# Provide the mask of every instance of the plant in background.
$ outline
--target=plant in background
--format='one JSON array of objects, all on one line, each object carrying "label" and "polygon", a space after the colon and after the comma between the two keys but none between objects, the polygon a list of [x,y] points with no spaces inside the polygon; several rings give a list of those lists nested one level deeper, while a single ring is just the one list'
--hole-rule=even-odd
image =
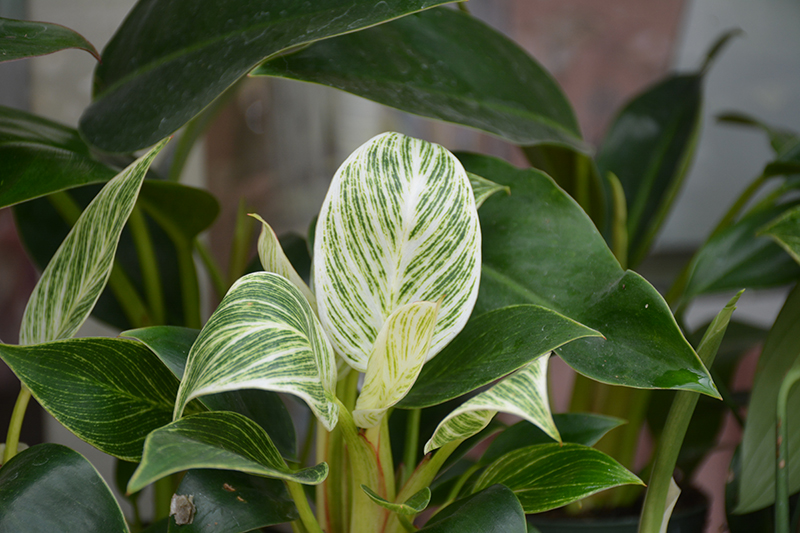
[{"label": "plant in background", "polygon": [[[646,411],[641,389],[680,389],[657,453],[641,530],[660,531],[676,495],[667,491],[681,440],[699,393],[720,397],[704,364],[712,363],[736,302],[722,310],[694,350],[678,327],[687,301],[704,292],[751,285],[769,264],[769,284],[796,279],[797,267],[769,262],[753,232],[786,210],[773,194],[770,217],[757,210],[733,221],[762,179],[747,192],[678,281],[667,301],[679,303],[677,323],[666,302],[644,278],[627,268],[645,257],[690,162],[698,125],[703,68],[696,74],[669,78],[625,107],[593,160],[567,100],[546,71],[512,42],[464,12],[425,2],[231,2],[200,9],[191,1],[138,2],[106,48],[95,73],[94,99],[75,130],[17,110],[0,109],[0,207],[14,206],[18,228],[36,262],[47,266],[26,310],[18,346],[0,345],[0,355],[24,384],[8,432],[0,478],[0,530],[127,531],[126,521],[103,481],[81,455],[55,444],[38,445],[17,454],[19,430],[30,395],[78,437],[118,459],[118,483],[134,506],[133,529],[140,529],[139,490],[154,482],[157,521],[148,531],[248,531],[290,521],[295,531],[399,531],[416,529],[415,516],[429,505],[438,509],[423,532],[526,531],[525,515],[560,507],[607,488],[641,482],[626,469]],[[263,219],[258,249],[263,272],[245,273],[246,238],[237,238],[227,280],[197,237],[215,218],[218,204],[207,192],[177,184],[189,151],[233,83],[247,73],[327,84],[406,111],[481,129],[522,147],[537,171],[476,154],[450,154],[444,148],[397,134],[380,135],[353,153],[335,175],[310,241],[279,239]],[[0,58],[15,59],[91,44],[68,30],[41,23],[1,20]],[[551,416],[546,389],[547,362],[553,352],[588,379],[578,383],[574,408],[624,416],[632,430],[612,430],[597,450],[591,447],[622,420],[577,412]],[[200,256],[222,302],[204,324],[194,254]],[[90,312],[124,331],[121,338],[71,339]],[[788,312],[775,326],[780,363],[769,366],[772,384],[795,353],[781,343],[793,321]],[[165,180],[148,168],[167,137],[182,127]],[[790,248],[794,219],[788,215],[768,231]],[[771,175],[790,174],[797,157],[784,145]],[[493,433],[498,436],[482,456],[462,459],[474,446]],[[294,421],[277,391],[300,398]],[[525,419],[508,428],[493,417],[499,411]],[[294,422],[307,426],[299,455]],[[625,386],[601,394],[597,382]],[[129,155],[157,143],[138,161]],[[658,127],[641,131],[641,116]],[[600,395],[617,400],[597,406]],[[712,259],[731,267],[713,270]]]}]

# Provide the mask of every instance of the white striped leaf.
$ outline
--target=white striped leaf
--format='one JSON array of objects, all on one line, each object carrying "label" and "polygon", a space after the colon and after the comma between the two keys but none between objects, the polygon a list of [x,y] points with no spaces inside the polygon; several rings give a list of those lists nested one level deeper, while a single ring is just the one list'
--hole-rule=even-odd
[{"label": "white striped leaf", "polygon": [[262,223],[262,229],[258,241],[258,251],[261,264],[265,271],[275,273],[287,279],[295,285],[307,299],[315,313],[317,309],[316,298],[310,289],[297,272],[285,254],[280,244],[278,237],[268,223],[255,213],[249,215]]},{"label": "white striped leaf", "polygon": [[335,403],[336,366],[334,354],[319,322],[305,297],[292,283],[277,274],[266,272],[256,272],[242,277],[234,284],[204,327],[191,349],[175,406],[174,418],[178,418],[189,400],[208,394],[241,389],[259,389],[290,393],[303,399],[326,428],[331,431],[338,421],[338,408]]},{"label": "white striped leaf", "polygon": [[494,194],[500,191],[504,191],[508,194],[510,194],[510,188],[496,183],[471,172],[467,172],[468,179],[472,188],[476,204],[476,208],[480,208],[484,201]]},{"label": "white striped leaf", "polygon": [[409,391],[418,377],[426,358],[437,322],[437,316],[442,300],[438,302],[417,302],[403,306],[389,317],[377,337],[373,351],[370,356],[364,383],[353,412],[353,418],[358,426],[367,428],[377,426],[388,408],[400,401]]},{"label": "white striped leaf", "polygon": [[394,133],[387,133],[374,138],[354,152],[341,166],[334,177],[319,216],[314,247],[314,281],[320,318],[334,346],[353,368],[365,372],[375,340],[389,315],[401,306],[418,301],[436,301],[444,297],[427,360],[435,355],[462,329],[470,314],[477,296],[480,273],[481,237],[474,196],[467,175],[459,161],[443,147]]},{"label": "white striped leaf", "polygon": [[147,170],[155,157],[169,140],[165,139],[106,184],[84,211],[45,269],[28,302],[22,321],[20,333],[20,344],[33,345],[72,337],[90,314],[110,275],[118,242],[123,228],[136,202],[141,185]]},{"label": "white striped leaf", "polygon": [[561,438],[551,414],[547,392],[547,369],[549,357],[545,355],[530,362],[486,391],[467,401],[451,413],[439,424],[430,440],[425,444],[425,454],[453,440],[468,438],[482,430],[490,421],[497,412],[509,413],[520,417],[537,426],[549,436],[560,442]]}]

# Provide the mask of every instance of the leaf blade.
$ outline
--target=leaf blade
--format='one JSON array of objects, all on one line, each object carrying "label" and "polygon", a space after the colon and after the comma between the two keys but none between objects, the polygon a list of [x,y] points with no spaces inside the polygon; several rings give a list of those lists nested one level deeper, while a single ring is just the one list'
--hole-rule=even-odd
[{"label": "leaf blade", "polygon": [[44,55],[67,49],[73,48],[85,50],[99,60],[100,56],[94,46],[82,36],[73,30],[57,24],[5,18],[0,18],[0,32],[3,36],[0,46],[0,62]]}]

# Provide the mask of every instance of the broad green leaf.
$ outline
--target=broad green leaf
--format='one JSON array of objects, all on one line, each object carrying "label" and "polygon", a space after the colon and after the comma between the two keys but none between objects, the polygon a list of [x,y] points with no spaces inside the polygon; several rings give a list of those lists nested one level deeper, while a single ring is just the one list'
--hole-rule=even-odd
[{"label": "broad green leaf", "polygon": [[[233,411],[248,417],[266,430],[284,458],[296,462],[296,437],[293,421],[284,403],[276,393],[262,390],[250,389],[248,390],[231,391],[200,397],[199,401],[213,411]],[[125,331],[119,335],[134,338],[142,342],[153,351],[180,381],[183,377],[186,361],[192,345],[199,334],[199,330],[172,326],[155,326],[147,328]]]},{"label": "broad green leaf", "polygon": [[[623,419],[602,415],[583,413],[566,413],[553,415],[553,420],[563,442],[567,442],[592,446],[609,431],[626,423]],[[524,420],[506,429],[495,438],[480,459],[481,464],[487,465],[509,452],[516,449],[535,444],[553,443],[554,439],[536,426]]]},{"label": "broad green leaf", "polygon": [[419,533],[526,533],[527,529],[524,512],[519,501],[510,489],[502,485],[495,485],[480,492],[454,502],[435,515]]},{"label": "broad green leaf", "polygon": [[575,339],[594,336],[601,337],[600,333],[548,309],[535,305],[515,305],[495,310],[472,318],[462,332],[434,359],[426,363],[412,390],[398,405],[404,408],[415,408],[432,406],[460,396],[489,383],[520,368],[526,364]]},{"label": "broad green leaf", "polygon": [[581,138],[577,122],[568,100],[550,74],[514,42],[471,16],[454,10],[442,8],[420,13],[369,29],[318,43],[289,56],[274,59],[260,66],[253,74],[277,76],[327,85],[411,113],[464,125],[491,133],[516,144],[530,145],[547,142],[587,149]]},{"label": "broad green leaf", "polygon": [[800,263],[800,206],[792,208],[760,230],[759,233],[768,235],[788,253],[796,262]]},{"label": "broad green leaf", "polygon": [[178,381],[150,350],[139,342],[110,338],[82,338],[59,341],[31,346],[0,345],[0,357],[8,365],[41,405],[62,424],[80,438],[104,452],[127,461],[139,461],[144,440],[148,433],[170,422],[173,407],[178,388]]},{"label": "broad green leaf", "polygon": [[178,526],[171,520],[169,531],[184,533],[205,533],[209,531],[244,532],[298,519],[298,513],[283,483],[278,480],[249,475],[239,472],[227,470],[194,469],[187,472],[175,494],[192,495],[196,511],[192,523]]},{"label": "broad green leaf", "polygon": [[205,395],[227,391],[252,388],[294,394],[303,399],[326,428],[331,431],[338,420],[338,407],[335,403],[336,365],[333,352],[318,320],[303,294],[286,279],[274,273],[259,272],[246,275],[235,283],[203,328],[188,357],[185,373],[175,406],[174,417],[178,418],[189,400]]},{"label": "broad green leaf", "polygon": [[104,50],[101,63],[95,69],[94,90],[95,100],[81,118],[80,129],[89,142],[108,152],[131,152],[145,147],[177,130],[243,76],[266,58],[315,41],[358,30],[444,3],[440,0],[388,0],[380,4],[370,0],[322,0],[307,4],[289,0],[246,0],[218,3],[199,8],[194,0],[151,0],[137,2]]},{"label": "broad green leaf", "polygon": [[208,412],[184,417],[152,432],[146,439],[141,463],[128,485],[128,492],[132,493],[167,475],[185,470],[203,468],[230,470],[313,485],[321,483],[327,475],[328,467],[325,463],[295,471],[288,468],[266,432],[254,422],[238,413],[226,412]]},{"label": "broad green leaf", "polygon": [[717,121],[725,123],[754,127],[762,130],[768,135],[771,146],[776,153],[780,153],[787,144],[798,139],[798,134],[788,130],[774,127],[750,116],[742,113],[734,112],[728,112],[717,115]]},{"label": "broad green leaf", "polygon": [[79,34],[68,28],[57,24],[4,18],[0,18],[0,62],[49,54],[62,50],[73,48],[85,50],[99,60],[100,56],[92,44]]},{"label": "broad green leaf", "polygon": [[282,248],[277,236],[269,225],[257,214],[249,215],[262,223],[261,232],[258,241],[258,252],[261,263],[265,271],[275,273],[287,279],[295,285],[306,298],[314,311],[317,309],[316,298],[307,285],[297,272],[287,257]]},{"label": "broad green leaf", "polygon": [[690,277],[685,290],[683,298],[687,301],[701,294],[748,288],[764,288],[787,284],[800,277],[800,266],[774,242],[765,236],[757,236],[760,229],[786,212],[796,204],[772,206],[749,213],[732,225],[722,230],[708,241],[694,258]]},{"label": "broad green leaf", "polygon": [[406,395],[416,380],[428,354],[436,325],[441,302],[416,302],[402,306],[388,317],[375,341],[373,352],[370,356],[364,382],[353,412],[353,419],[358,426],[368,428],[377,426],[388,409],[394,405]]},{"label": "broad green leaf", "polygon": [[393,503],[386,500],[367,486],[362,484],[361,488],[369,497],[375,503],[395,513],[405,515],[414,515],[423,511],[427,506],[430,501],[431,495],[430,489],[426,487],[413,495],[409,499],[402,503]]},{"label": "broad green leaf", "polygon": [[496,193],[502,191],[506,192],[507,194],[511,193],[508,187],[502,186],[475,174],[467,172],[467,175],[475,198],[476,208],[480,208],[484,201]]},{"label": "broad green leaf", "polygon": [[106,184],[85,210],[44,271],[27,304],[20,331],[20,344],[31,345],[69,337],[75,334],[91,312],[110,275],[114,257],[121,232],[136,201],[145,173],[155,157],[168,141],[164,140]]},{"label": "broad green leaf", "polygon": [[[775,468],[776,408],[779,388],[789,369],[800,354],[800,338],[797,334],[797,326],[800,321],[800,288],[795,287],[788,297],[766,340],[758,365],[750,400],[741,448],[741,466],[742,470],[739,492],[738,504],[735,510],[736,514],[744,514],[766,507],[775,501]],[[787,425],[789,433],[788,445],[795,450],[800,442],[800,420],[797,415],[800,411],[800,387],[795,387],[790,394],[787,404]],[[789,495],[800,490],[800,453],[790,453],[788,459]]]},{"label": "broad green leaf", "polygon": [[0,532],[44,532],[75,533],[99,532],[108,533],[128,533],[128,527],[122,512],[109,487],[91,464],[80,454],[62,445],[49,443],[35,446],[19,453],[0,469]]},{"label": "broad green leaf", "polygon": [[556,353],[576,370],[593,379],[608,383],[644,388],[674,388],[692,390],[719,397],[711,378],[692,348],[684,338],[663,298],[649,283],[636,273],[622,270],[591,221],[575,202],[556,186],[550,178],[534,169],[521,170],[499,160],[477,155],[461,155],[466,169],[511,188],[511,195],[491,198],[480,208],[483,233],[483,263],[480,294],[475,309],[476,314],[514,304],[536,304],[550,309],[602,334],[604,338],[594,337],[578,339],[555,349]]},{"label": "broad green leaf", "polygon": [[572,443],[539,444],[518,449],[508,453],[487,467],[475,484],[473,491],[478,492],[492,485],[499,483],[509,487],[519,499],[526,513],[537,513],[563,506],[603,490],[618,486],[632,484],[643,484],[641,480],[610,457],[595,449]]},{"label": "broad green leaf", "polygon": [[61,190],[91,183],[105,182],[114,177],[116,172],[94,159],[91,155],[88,147],[79,136],[76,130],[20,110],[0,106],[0,164],[3,169],[3,177],[0,181],[0,208],[9,206]]},{"label": "broad green leaf", "polygon": [[418,301],[437,301],[444,296],[427,360],[433,358],[463,327],[470,315],[478,290],[481,234],[472,190],[467,176],[458,160],[443,147],[394,133],[378,135],[353,152],[336,172],[321,210],[315,234],[313,275],[320,319],[335,349],[356,370],[364,373],[376,339],[388,317],[401,306]]},{"label": "broad green leaf", "polygon": [[470,399],[446,417],[439,425],[433,436],[425,446],[425,454],[453,440],[467,438],[479,432],[497,412],[509,413],[520,417],[537,426],[553,439],[561,442],[561,438],[551,415],[547,393],[547,371],[549,356],[542,356],[526,365],[486,391]]}]

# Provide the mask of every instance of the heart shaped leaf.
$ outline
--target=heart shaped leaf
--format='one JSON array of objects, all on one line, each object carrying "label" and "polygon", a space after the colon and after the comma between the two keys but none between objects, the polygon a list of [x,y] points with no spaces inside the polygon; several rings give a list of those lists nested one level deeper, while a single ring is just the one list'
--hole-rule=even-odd
[{"label": "heart shaped leaf", "polygon": [[100,56],[92,44],[75,31],[60,25],[49,23],[0,18],[0,33],[4,37],[0,41],[0,62],[9,61],[24,58],[44,55],[67,49],[73,48],[85,50],[99,60]]},{"label": "heart shaped leaf", "polygon": [[319,305],[319,316],[336,350],[358,371],[365,372],[378,334],[389,316],[401,306],[418,301],[437,301],[444,296],[427,360],[431,359],[461,330],[470,315],[477,294],[480,269],[480,229],[472,190],[467,176],[458,160],[443,147],[397,134],[383,134],[372,139],[355,151],[336,172],[319,215],[314,242],[314,283]]}]

